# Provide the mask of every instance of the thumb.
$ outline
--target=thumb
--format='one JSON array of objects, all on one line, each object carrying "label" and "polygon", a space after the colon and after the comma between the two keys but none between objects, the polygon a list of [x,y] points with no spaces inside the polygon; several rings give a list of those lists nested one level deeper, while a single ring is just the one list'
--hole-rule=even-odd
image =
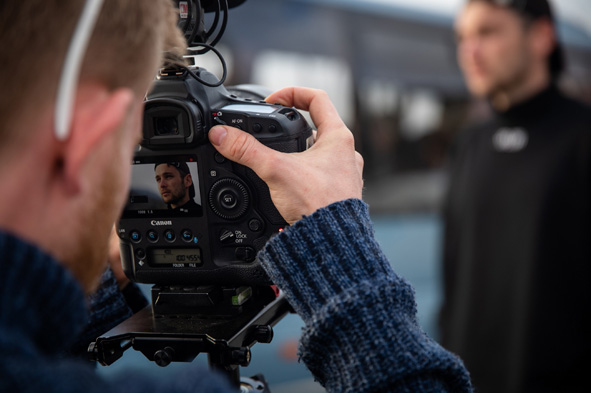
[{"label": "thumb", "polygon": [[209,140],[219,153],[228,159],[237,163],[248,167],[257,173],[263,179],[261,172],[266,168],[264,163],[268,157],[276,151],[262,144],[251,135],[234,127],[222,126],[217,125],[209,131]]}]

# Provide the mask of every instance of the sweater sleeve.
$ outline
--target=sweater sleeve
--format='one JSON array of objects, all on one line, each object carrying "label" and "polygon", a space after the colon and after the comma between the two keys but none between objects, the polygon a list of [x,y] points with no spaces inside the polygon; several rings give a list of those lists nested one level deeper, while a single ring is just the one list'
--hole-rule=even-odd
[{"label": "sweater sleeve", "polygon": [[316,378],[329,392],[470,392],[471,388],[469,376],[460,359],[444,349],[422,331],[417,322],[413,288],[394,272],[375,239],[367,205],[359,200],[348,200],[330,205],[301,220],[271,240],[259,254],[259,259],[274,283],[285,292],[287,300],[306,323],[300,345],[300,356]]},{"label": "sweater sleeve", "polygon": [[87,301],[89,310],[89,317],[88,322],[76,341],[71,347],[68,352],[73,355],[88,358],[87,350],[88,345],[101,335],[117,325],[148,304],[148,303],[135,283],[129,283],[124,291],[120,291],[113,272],[109,267],[103,274],[98,288],[95,292],[87,297]]}]

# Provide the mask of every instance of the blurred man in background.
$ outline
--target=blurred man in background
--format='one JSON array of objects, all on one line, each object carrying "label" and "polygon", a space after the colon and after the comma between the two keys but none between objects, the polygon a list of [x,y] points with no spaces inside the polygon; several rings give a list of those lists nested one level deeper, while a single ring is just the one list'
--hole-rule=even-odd
[{"label": "blurred man in background", "polygon": [[555,85],[564,63],[551,8],[546,0],[468,0],[457,19],[458,59],[469,89],[474,96],[487,99],[493,110],[492,118],[462,133],[452,152],[450,187],[445,209],[444,269],[445,299],[441,314],[442,344],[462,357],[471,373],[475,387],[481,393],[546,392],[576,392],[584,390],[586,371],[591,364],[590,316],[591,304],[587,281],[591,276],[590,164],[591,150],[591,109],[564,96]]}]

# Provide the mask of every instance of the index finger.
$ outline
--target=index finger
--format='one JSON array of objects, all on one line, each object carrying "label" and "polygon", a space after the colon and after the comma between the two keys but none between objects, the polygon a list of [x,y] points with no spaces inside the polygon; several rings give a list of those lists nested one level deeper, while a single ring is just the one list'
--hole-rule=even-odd
[{"label": "index finger", "polygon": [[329,97],[327,93],[322,90],[298,87],[289,87],[274,93],[267,97],[266,101],[270,103],[278,103],[282,105],[308,111],[314,123],[320,132],[324,129],[329,129],[346,127]]}]

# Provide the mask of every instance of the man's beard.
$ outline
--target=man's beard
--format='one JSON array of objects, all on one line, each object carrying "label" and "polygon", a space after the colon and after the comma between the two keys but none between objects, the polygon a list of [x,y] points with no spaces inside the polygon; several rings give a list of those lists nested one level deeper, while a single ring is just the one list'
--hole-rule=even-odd
[{"label": "man's beard", "polygon": [[504,79],[498,80],[491,86],[487,95],[487,99],[496,107],[508,107],[514,104],[511,100],[515,92],[521,90],[523,86],[525,86],[528,80],[528,74],[530,71],[530,63],[527,59],[524,59],[516,66],[515,70]]},{"label": "man's beard", "polygon": [[98,284],[101,276],[108,264],[109,240],[112,228],[120,210],[120,202],[117,198],[121,191],[114,179],[118,179],[118,175],[111,167],[102,179],[102,183],[96,187],[95,198],[87,204],[87,209],[79,220],[79,228],[77,242],[70,251],[65,262],[75,277],[87,293],[94,291]]},{"label": "man's beard", "polygon": [[171,205],[178,206],[182,204],[184,204],[184,200],[186,196],[186,191],[178,194],[171,194],[172,196],[169,203]]}]

